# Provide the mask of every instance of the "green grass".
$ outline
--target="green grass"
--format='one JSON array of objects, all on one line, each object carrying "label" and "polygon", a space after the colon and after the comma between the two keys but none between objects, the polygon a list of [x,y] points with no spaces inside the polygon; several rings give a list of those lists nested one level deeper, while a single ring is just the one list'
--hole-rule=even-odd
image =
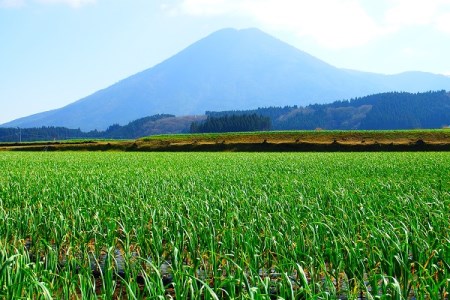
[{"label": "green grass", "polygon": [[415,297],[419,299],[448,299],[450,271],[450,152],[432,153],[92,153],[76,152],[42,153],[21,153],[1,152],[0,157],[0,291],[0,298],[13,299],[99,299],[121,298],[136,299],[152,299],[167,294],[180,299],[198,298],[211,299],[268,299],[275,296],[287,299],[334,299],[344,296],[355,300],[361,293],[370,299],[399,299]]},{"label": "green grass", "polygon": [[171,140],[175,141],[180,140],[198,139],[203,140],[209,140],[252,137],[256,137],[260,136],[268,138],[275,138],[287,136],[291,136],[295,137],[299,136],[308,137],[323,137],[346,136],[367,137],[396,139],[397,138],[415,138],[439,136],[450,139],[450,130],[446,129],[418,129],[416,130],[310,130],[288,131],[271,131],[249,132],[219,133],[182,134],[156,135],[140,138],[144,141],[161,140]]}]

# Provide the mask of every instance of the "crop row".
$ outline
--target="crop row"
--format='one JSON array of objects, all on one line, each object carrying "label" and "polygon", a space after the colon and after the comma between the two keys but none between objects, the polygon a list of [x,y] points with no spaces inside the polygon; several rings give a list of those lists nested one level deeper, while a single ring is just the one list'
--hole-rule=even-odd
[{"label": "crop row", "polygon": [[181,299],[205,299],[336,298],[448,299],[450,271],[450,153],[123,153],[4,153],[0,155],[0,221],[0,298],[108,299],[115,298],[150,299],[166,296]]}]

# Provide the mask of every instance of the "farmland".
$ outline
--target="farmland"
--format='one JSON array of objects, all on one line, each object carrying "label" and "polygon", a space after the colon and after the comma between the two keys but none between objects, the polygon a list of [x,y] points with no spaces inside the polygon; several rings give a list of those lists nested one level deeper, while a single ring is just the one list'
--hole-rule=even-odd
[{"label": "farmland", "polygon": [[250,152],[326,152],[387,151],[450,151],[450,129],[439,129],[427,130],[414,130],[344,131],[336,130],[244,132],[189,134],[155,135],[134,140],[70,140],[41,142],[7,143],[0,144],[0,151],[129,151],[154,152],[166,151],[170,152],[203,151],[226,151],[231,152],[235,151]]},{"label": "farmland", "polygon": [[181,299],[269,299],[279,297],[286,299],[413,299],[447,299],[450,288],[450,152],[339,153],[207,153],[41,152],[0,152],[0,287],[0,298],[83,299],[157,299],[163,297]]}]

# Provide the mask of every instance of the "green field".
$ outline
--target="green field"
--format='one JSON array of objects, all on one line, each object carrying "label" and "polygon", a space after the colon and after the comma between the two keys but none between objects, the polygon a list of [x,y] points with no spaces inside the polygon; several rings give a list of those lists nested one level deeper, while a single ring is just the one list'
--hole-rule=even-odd
[{"label": "green field", "polygon": [[160,140],[172,141],[199,140],[203,141],[223,139],[230,140],[238,138],[247,139],[254,137],[261,139],[262,138],[272,140],[301,138],[306,140],[308,139],[312,140],[320,138],[331,139],[348,138],[353,137],[358,139],[362,138],[385,139],[409,138],[414,140],[428,138],[438,138],[441,140],[450,138],[450,131],[447,129],[419,129],[415,130],[301,130],[279,131],[265,131],[243,132],[219,133],[198,133],[156,135],[140,138],[145,141]]},{"label": "green field", "polygon": [[371,153],[214,153],[33,152],[0,152],[0,299],[162,299],[172,297],[178,299],[357,299],[449,299],[450,284],[450,152]]}]

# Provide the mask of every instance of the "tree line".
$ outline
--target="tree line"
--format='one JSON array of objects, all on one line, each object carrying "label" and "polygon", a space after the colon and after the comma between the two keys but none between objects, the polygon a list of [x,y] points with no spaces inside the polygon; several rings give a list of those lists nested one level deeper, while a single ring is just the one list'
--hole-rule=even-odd
[{"label": "tree line", "polygon": [[88,132],[84,132],[79,129],[70,129],[63,127],[47,126],[31,128],[0,128],[0,142],[21,142],[44,141],[73,140],[71,139],[133,139],[147,135],[146,126],[149,122],[154,122],[161,119],[172,117],[175,115],[163,114],[159,114],[135,120],[125,125],[113,124],[103,131],[94,130]]},{"label": "tree line", "polygon": [[263,116],[254,113],[252,114],[240,114],[226,115],[217,117],[213,116],[208,116],[206,120],[199,122],[193,122],[190,127],[190,133],[204,133],[227,132],[257,131],[266,131],[271,130],[271,118]]}]

